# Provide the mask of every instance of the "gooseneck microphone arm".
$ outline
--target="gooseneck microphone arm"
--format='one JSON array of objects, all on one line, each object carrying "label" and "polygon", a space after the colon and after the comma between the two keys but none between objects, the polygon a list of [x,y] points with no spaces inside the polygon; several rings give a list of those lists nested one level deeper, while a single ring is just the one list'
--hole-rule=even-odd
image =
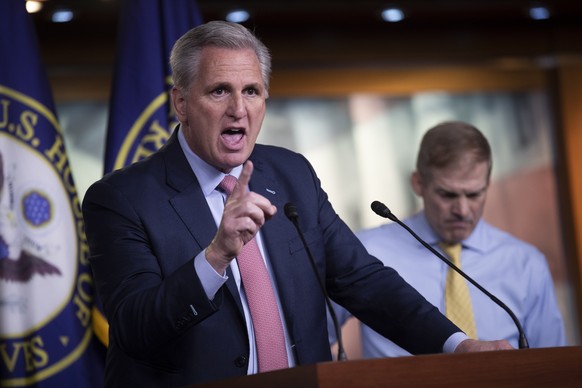
[{"label": "gooseneck microphone arm", "polygon": [[523,329],[519,321],[511,309],[500,300],[480,285],[430,245],[423,240],[410,228],[396,217],[389,209],[386,205],[378,201],[374,201],[371,205],[372,210],[378,215],[382,217],[387,218],[397,223],[411,234],[414,238],[435,255],[477,288],[508,313],[516,326],[519,333],[519,348],[522,349],[529,348],[529,345]]},{"label": "gooseneck microphone arm", "polygon": [[341,361],[347,360],[347,357],[343,347],[342,334],[338,323],[337,318],[326,289],[319,276],[315,262],[311,252],[307,244],[298,222],[298,214],[296,206],[291,203],[287,203],[284,207],[285,214],[295,227],[298,233],[309,258],[314,274],[323,293],[325,301],[333,323],[338,345],[338,360]]}]

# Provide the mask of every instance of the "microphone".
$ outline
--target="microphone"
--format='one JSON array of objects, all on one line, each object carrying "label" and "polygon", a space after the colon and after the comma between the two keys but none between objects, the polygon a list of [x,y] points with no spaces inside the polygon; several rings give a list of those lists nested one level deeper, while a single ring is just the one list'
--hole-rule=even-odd
[{"label": "microphone", "polygon": [[524,349],[529,348],[529,345],[523,329],[519,321],[511,309],[496,297],[485,289],[446,258],[430,245],[423,240],[411,229],[397,218],[389,209],[386,205],[378,201],[373,201],[371,205],[372,210],[378,215],[382,217],[387,218],[395,222],[405,229],[417,240],[425,247],[431,251],[435,255],[477,288],[508,313],[516,326],[519,333],[519,348]]},{"label": "microphone", "polygon": [[324,296],[325,301],[333,323],[338,345],[338,360],[341,361],[347,360],[347,357],[343,347],[342,336],[337,319],[336,315],[325,287],[322,282],[318,274],[316,265],[314,259],[298,223],[298,219],[299,217],[296,206],[291,203],[285,203],[284,210],[285,214],[295,227],[300,237],[304,247],[307,253],[316,278]]}]

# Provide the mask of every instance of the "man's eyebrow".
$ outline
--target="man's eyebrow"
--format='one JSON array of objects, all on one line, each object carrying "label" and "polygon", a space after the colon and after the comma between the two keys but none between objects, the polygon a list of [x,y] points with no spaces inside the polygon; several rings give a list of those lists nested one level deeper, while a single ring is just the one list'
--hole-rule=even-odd
[{"label": "man's eyebrow", "polygon": [[261,89],[262,85],[261,83],[257,82],[251,82],[253,83],[246,84],[244,87],[244,89],[253,88],[257,89]]},{"label": "man's eyebrow", "polygon": [[219,88],[225,89],[229,89],[230,87],[230,85],[228,83],[221,81],[219,82],[218,82],[211,84],[208,86],[210,90],[213,90]]},{"label": "man's eyebrow", "polygon": [[487,188],[488,187],[484,187],[476,190],[467,191],[463,191],[463,190],[459,191],[451,190],[443,188],[437,188],[438,193],[447,195],[452,196],[467,195],[467,196],[479,194],[483,193]]},{"label": "man's eyebrow", "polygon": [[461,194],[460,192],[456,191],[454,191],[442,188],[438,188],[437,191],[438,193],[450,196],[454,195],[457,196]]}]

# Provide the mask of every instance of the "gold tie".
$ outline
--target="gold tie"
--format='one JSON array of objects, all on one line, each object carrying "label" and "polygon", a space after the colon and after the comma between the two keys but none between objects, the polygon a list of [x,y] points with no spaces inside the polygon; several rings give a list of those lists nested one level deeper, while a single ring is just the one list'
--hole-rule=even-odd
[{"label": "gold tie", "polygon": [[[445,310],[446,316],[469,336],[470,338],[477,339],[476,329],[470,295],[467,283],[465,279],[453,269],[449,267],[445,289]],[[443,250],[449,257],[455,266],[461,269],[461,263],[460,259],[461,251],[461,243],[451,244],[441,243],[440,245]]]}]

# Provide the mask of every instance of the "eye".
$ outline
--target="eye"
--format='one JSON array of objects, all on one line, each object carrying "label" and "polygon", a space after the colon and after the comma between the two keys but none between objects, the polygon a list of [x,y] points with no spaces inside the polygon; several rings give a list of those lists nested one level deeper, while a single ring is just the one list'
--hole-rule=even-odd
[{"label": "eye", "polygon": [[478,199],[482,194],[482,192],[475,192],[473,193],[469,193],[466,195],[468,199]]},{"label": "eye", "polygon": [[259,92],[256,88],[252,87],[246,89],[246,94],[250,96],[255,96],[259,94]]},{"label": "eye", "polygon": [[439,190],[438,193],[438,195],[444,199],[451,200],[449,199],[454,199],[458,197],[458,194],[453,192],[443,190]]},{"label": "eye", "polygon": [[221,96],[227,93],[227,89],[223,87],[219,87],[215,89],[214,89],[212,93],[213,94],[217,96]]}]

